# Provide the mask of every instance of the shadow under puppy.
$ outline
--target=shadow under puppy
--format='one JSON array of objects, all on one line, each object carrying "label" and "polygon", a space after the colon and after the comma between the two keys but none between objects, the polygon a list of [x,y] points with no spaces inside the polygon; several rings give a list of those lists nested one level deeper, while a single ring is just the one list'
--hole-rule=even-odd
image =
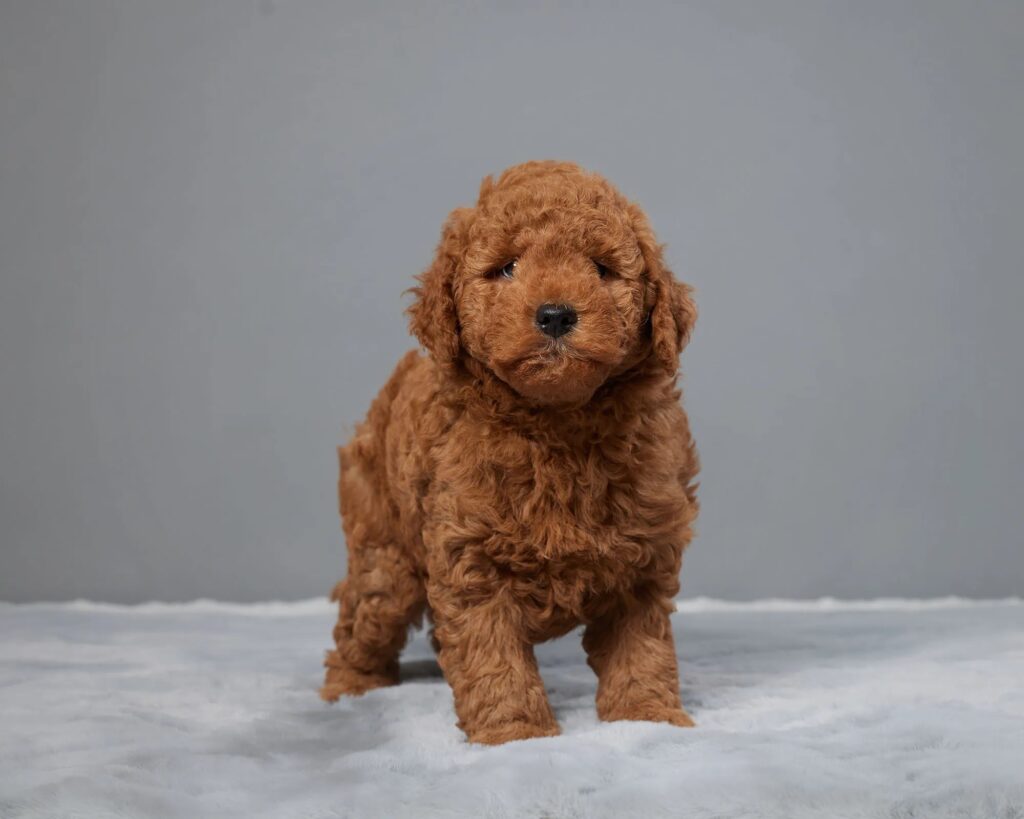
[{"label": "shadow under puppy", "polygon": [[440,664],[453,691],[460,726],[472,742],[491,744],[559,733],[533,654],[533,645],[585,625],[583,645],[598,679],[597,710],[602,720],[648,720],[693,725],[680,703],[678,672],[670,623],[681,561],[698,508],[693,480],[699,465],[676,383],[678,358],[697,315],[687,286],[674,280],[643,212],[600,177],[568,163],[530,162],[483,181],[477,205],[450,214],[432,266],[418,278],[410,325],[429,356],[412,351],[402,359],[349,444],[340,449],[340,507],[349,553],[348,576],[333,589],[340,611],[321,695],[326,701],[398,682],[398,659],[410,625],[430,616]]}]

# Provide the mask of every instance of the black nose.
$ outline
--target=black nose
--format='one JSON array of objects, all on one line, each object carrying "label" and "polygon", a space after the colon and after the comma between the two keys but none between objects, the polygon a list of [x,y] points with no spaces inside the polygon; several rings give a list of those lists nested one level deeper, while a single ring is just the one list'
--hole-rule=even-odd
[{"label": "black nose", "polygon": [[569,332],[577,322],[578,318],[575,310],[567,305],[558,305],[547,303],[539,307],[536,314],[536,322],[541,331],[553,338],[557,338]]}]

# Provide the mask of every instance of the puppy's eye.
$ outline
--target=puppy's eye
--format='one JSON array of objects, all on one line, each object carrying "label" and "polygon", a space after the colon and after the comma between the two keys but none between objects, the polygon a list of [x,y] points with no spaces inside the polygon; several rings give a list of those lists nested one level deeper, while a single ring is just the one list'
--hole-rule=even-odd
[{"label": "puppy's eye", "polygon": [[518,263],[517,260],[511,260],[503,266],[495,270],[491,273],[491,277],[499,277],[509,279],[513,278]]},{"label": "puppy's eye", "polygon": [[601,279],[607,278],[611,271],[607,266],[595,260],[594,264]]}]

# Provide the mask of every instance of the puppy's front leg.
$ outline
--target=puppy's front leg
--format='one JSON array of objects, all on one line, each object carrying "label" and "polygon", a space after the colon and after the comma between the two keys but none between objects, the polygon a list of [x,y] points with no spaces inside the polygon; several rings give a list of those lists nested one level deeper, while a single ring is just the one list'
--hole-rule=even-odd
[{"label": "puppy's front leg", "polygon": [[693,721],[681,706],[677,663],[669,616],[671,603],[653,590],[644,590],[636,596],[622,601],[607,614],[587,627],[582,641],[590,665],[598,675],[597,710],[601,720],[634,720],[666,722],[685,727],[693,727]]},{"label": "puppy's front leg", "polygon": [[502,592],[483,603],[465,604],[454,595],[440,592],[431,596],[436,626],[435,634],[440,645],[439,662],[452,689],[460,727],[471,742],[494,745],[513,740],[558,735],[559,729],[547,699],[531,645],[519,626],[513,605]]}]

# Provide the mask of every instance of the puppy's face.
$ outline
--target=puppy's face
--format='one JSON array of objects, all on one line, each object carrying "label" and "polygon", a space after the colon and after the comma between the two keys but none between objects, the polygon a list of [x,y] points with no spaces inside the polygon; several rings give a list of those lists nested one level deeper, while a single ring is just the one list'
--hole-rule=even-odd
[{"label": "puppy's face", "polygon": [[505,172],[495,184],[486,178],[476,208],[455,210],[446,227],[435,263],[421,278],[418,302],[411,308],[413,329],[440,363],[468,357],[484,367],[531,403],[550,405],[583,405],[607,379],[659,353],[674,373],[676,357],[694,316],[686,291],[661,264],[660,253],[642,213],[601,178],[568,164],[528,163]]},{"label": "puppy's face", "polygon": [[643,343],[644,307],[647,300],[642,256],[625,211],[597,184],[557,176],[491,189],[478,207],[453,286],[462,345],[468,354],[486,366],[521,395],[539,404],[583,403]]}]

